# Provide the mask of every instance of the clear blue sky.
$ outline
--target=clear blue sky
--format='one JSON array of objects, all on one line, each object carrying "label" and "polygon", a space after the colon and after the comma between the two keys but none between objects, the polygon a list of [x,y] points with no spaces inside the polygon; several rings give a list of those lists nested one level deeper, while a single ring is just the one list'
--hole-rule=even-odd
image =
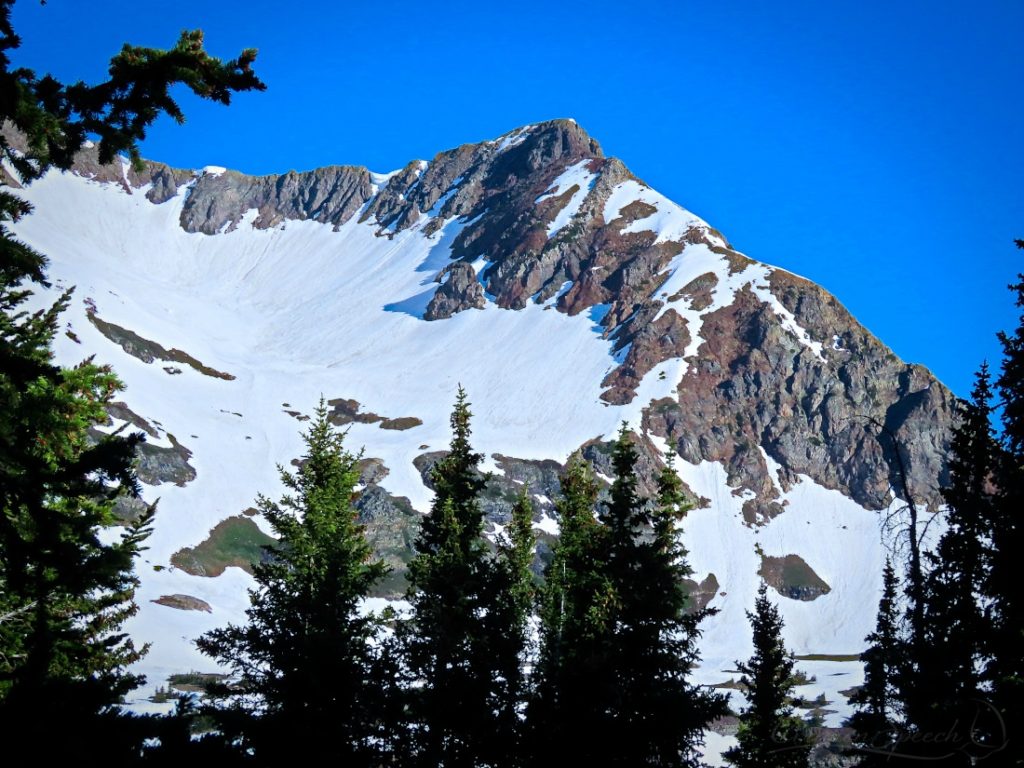
[{"label": "clear blue sky", "polygon": [[1024,235],[1024,9],[1021,0],[864,0],[609,2],[284,2],[280,0],[148,1],[21,0],[15,8],[14,23],[24,42],[13,61],[67,79],[99,80],[121,42],[167,47],[184,28],[203,28],[210,52],[229,57],[248,46],[260,48],[257,68],[269,91],[242,95],[230,109],[183,99],[188,125],[158,124],[144,144],[144,155],[178,166],[224,165],[251,173],[270,173],[336,163],[360,164],[382,172],[462,143],[492,138],[522,124],[571,116],[646,182],[717,226],[742,252],[820,282],[904,359],[925,364],[958,394],[966,395],[979,361],[1000,359],[994,331],[1017,324],[1007,285],[1024,266],[1024,255],[1011,241]]}]

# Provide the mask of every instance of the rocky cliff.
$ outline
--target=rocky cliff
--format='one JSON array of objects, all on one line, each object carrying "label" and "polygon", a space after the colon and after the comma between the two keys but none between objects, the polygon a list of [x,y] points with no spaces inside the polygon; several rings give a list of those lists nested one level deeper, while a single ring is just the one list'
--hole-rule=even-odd
[{"label": "rocky cliff", "polygon": [[486,455],[487,488],[482,500],[491,535],[498,535],[521,488],[535,500],[539,571],[557,534],[558,475],[569,454],[578,450],[608,482],[608,441],[626,420],[641,452],[642,485],[647,491],[672,450],[694,506],[682,529],[693,565],[693,599],[720,612],[706,623],[701,681],[728,686],[733,660],[749,655],[746,614],[762,579],[774,589],[786,620],[788,645],[809,658],[805,671],[818,687],[800,693],[836,701],[857,681],[850,666],[873,623],[885,546],[881,522],[906,484],[920,503],[938,505],[955,399],[926,369],[901,361],[820,286],[737,252],[719,231],[643,183],[572,120],[555,120],[440,153],[384,175],[348,165],[257,177],[215,167],[183,172],[160,163],[99,165],[94,149],[84,150],[70,174],[50,174],[21,192],[37,209],[16,226],[18,235],[50,257],[53,291],[78,286],[55,351],[64,365],[91,355],[112,364],[127,386],[104,429],[141,429],[149,443],[140,453],[143,505],[120,511],[128,519],[159,499],[154,535],[140,569],[140,614],[131,627],[139,642],[150,642],[154,686],[168,670],[205,669],[189,638],[243,614],[251,564],[271,541],[252,499],[280,491],[275,466],[302,460],[299,433],[321,395],[353,451],[367,450],[357,507],[373,546],[394,570],[378,594],[398,598],[421,514],[430,509],[430,467],[448,446],[448,413],[457,385],[465,384],[474,405],[474,447]]},{"label": "rocky cliff", "polygon": [[[896,450],[903,451],[910,486],[918,500],[937,505],[955,400],[924,368],[900,361],[822,288],[787,272],[757,263],[732,249],[720,233],[647,187],[570,119],[521,128],[497,140],[457,147],[383,177],[358,167],[336,166],[260,178],[215,168],[193,174],[150,162],[139,172],[122,163],[99,167],[93,149],[82,152],[75,173],[144,192],[153,203],[163,203],[188,186],[179,221],[185,231],[212,234],[238,228],[247,210],[256,212],[249,225],[264,230],[307,218],[337,228],[355,217],[376,227],[378,237],[391,237],[422,222],[428,235],[452,217],[468,222],[451,244],[451,263],[436,272],[437,288],[422,317],[437,323],[490,302],[509,311],[544,302],[569,315],[598,310],[602,335],[614,341],[617,365],[604,377],[602,399],[611,404],[630,403],[644,378],[665,361],[682,358],[686,368],[673,395],[646,408],[645,427],[668,440],[684,459],[725,463],[731,485],[757,494],[747,503],[751,524],[780,512],[767,454],[784,489],[800,473],[875,510],[885,506],[904,480],[897,476]],[[673,265],[692,254],[711,267],[683,285],[670,285]]]}]

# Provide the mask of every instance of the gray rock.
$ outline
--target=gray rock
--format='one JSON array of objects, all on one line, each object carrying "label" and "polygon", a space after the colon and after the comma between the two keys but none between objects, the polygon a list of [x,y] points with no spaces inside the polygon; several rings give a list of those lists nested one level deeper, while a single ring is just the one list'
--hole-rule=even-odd
[{"label": "gray rock", "polygon": [[404,594],[407,586],[406,577],[408,565],[414,554],[414,545],[419,529],[421,517],[406,498],[393,496],[378,486],[371,484],[362,491],[354,503],[367,540],[377,556],[382,559],[391,570],[384,581],[375,586],[373,595],[396,598]]},{"label": "gray rock", "polygon": [[446,319],[459,312],[471,308],[482,309],[486,303],[483,289],[472,266],[463,262],[455,262],[444,269],[438,279],[443,281],[428,304],[423,319],[430,320]]},{"label": "gray rock", "polygon": [[330,166],[312,171],[298,173],[293,171],[280,175],[254,177],[231,171],[220,174],[204,174],[198,177],[186,201],[181,214],[181,225],[187,231],[209,234],[236,229],[246,211],[256,207],[258,214],[252,226],[262,229],[272,228],[288,220],[311,220],[339,227],[353,216],[373,195],[370,174],[365,168],[348,166]]},{"label": "gray rock", "polygon": [[151,485],[159,485],[163,483],[172,483],[181,487],[196,478],[196,470],[187,462],[193,453],[177,441],[173,435],[167,435],[172,447],[163,447],[144,442],[137,447],[138,464],[137,471],[140,482]]}]

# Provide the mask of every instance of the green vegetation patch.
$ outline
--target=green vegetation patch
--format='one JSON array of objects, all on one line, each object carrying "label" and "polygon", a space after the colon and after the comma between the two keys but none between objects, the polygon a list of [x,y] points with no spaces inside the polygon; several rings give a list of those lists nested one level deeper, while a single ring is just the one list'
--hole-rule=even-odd
[{"label": "green vegetation patch", "polygon": [[239,567],[250,573],[254,564],[264,561],[268,554],[265,548],[275,546],[276,540],[266,534],[248,517],[238,515],[223,520],[212,529],[207,539],[195,547],[180,550],[171,556],[171,564],[192,575],[214,577],[221,575],[227,567]]}]

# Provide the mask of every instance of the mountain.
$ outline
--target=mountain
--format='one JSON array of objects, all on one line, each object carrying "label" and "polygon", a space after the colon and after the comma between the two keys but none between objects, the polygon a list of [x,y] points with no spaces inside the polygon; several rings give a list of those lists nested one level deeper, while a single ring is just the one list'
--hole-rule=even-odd
[{"label": "mountain", "polygon": [[21,192],[37,209],[16,227],[18,236],[50,257],[51,292],[36,297],[40,307],[66,286],[77,288],[56,353],[66,365],[90,355],[112,364],[127,386],[103,430],[139,429],[149,436],[139,456],[145,503],[160,502],[155,531],[141,565],[140,611],[129,629],[153,647],[141,668],[151,679],[141,698],[176,674],[216,670],[190,644],[199,633],[240,617],[247,603],[248,569],[268,538],[252,505],[256,494],[280,495],[275,465],[300,460],[302,424],[322,394],[353,450],[365,446],[360,507],[374,545],[396,569],[380,598],[398,597],[419,515],[430,507],[429,469],[447,445],[449,411],[460,381],[474,403],[474,447],[488,455],[487,514],[500,527],[522,482],[538,501],[539,568],[558,529],[552,514],[560,465],[577,449],[608,475],[608,441],[623,420],[633,429],[649,476],[672,447],[695,507],[684,522],[697,600],[720,609],[704,626],[700,681],[726,685],[751,648],[746,617],[762,577],[774,588],[786,625],[786,639],[811,682],[799,692],[809,699],[824,695],[823,715],[835,725],[848,710],[843,692],[862,681],[857,655],[874,623],[891,514],[901,507],[900,463],[916,501],[937,509],[953,415],[954,396],[924,368],[902,362],[820,286],[735,251],[720,232],[639,180],[570,119],[522,127],[493,141],[465,145],[384,175],[345,165],[257,178],[214,166],[193,173],[150,161],[138,172],[122,161],[101,167],[94,149],[84,150],[71,173],[52,173]]}]

